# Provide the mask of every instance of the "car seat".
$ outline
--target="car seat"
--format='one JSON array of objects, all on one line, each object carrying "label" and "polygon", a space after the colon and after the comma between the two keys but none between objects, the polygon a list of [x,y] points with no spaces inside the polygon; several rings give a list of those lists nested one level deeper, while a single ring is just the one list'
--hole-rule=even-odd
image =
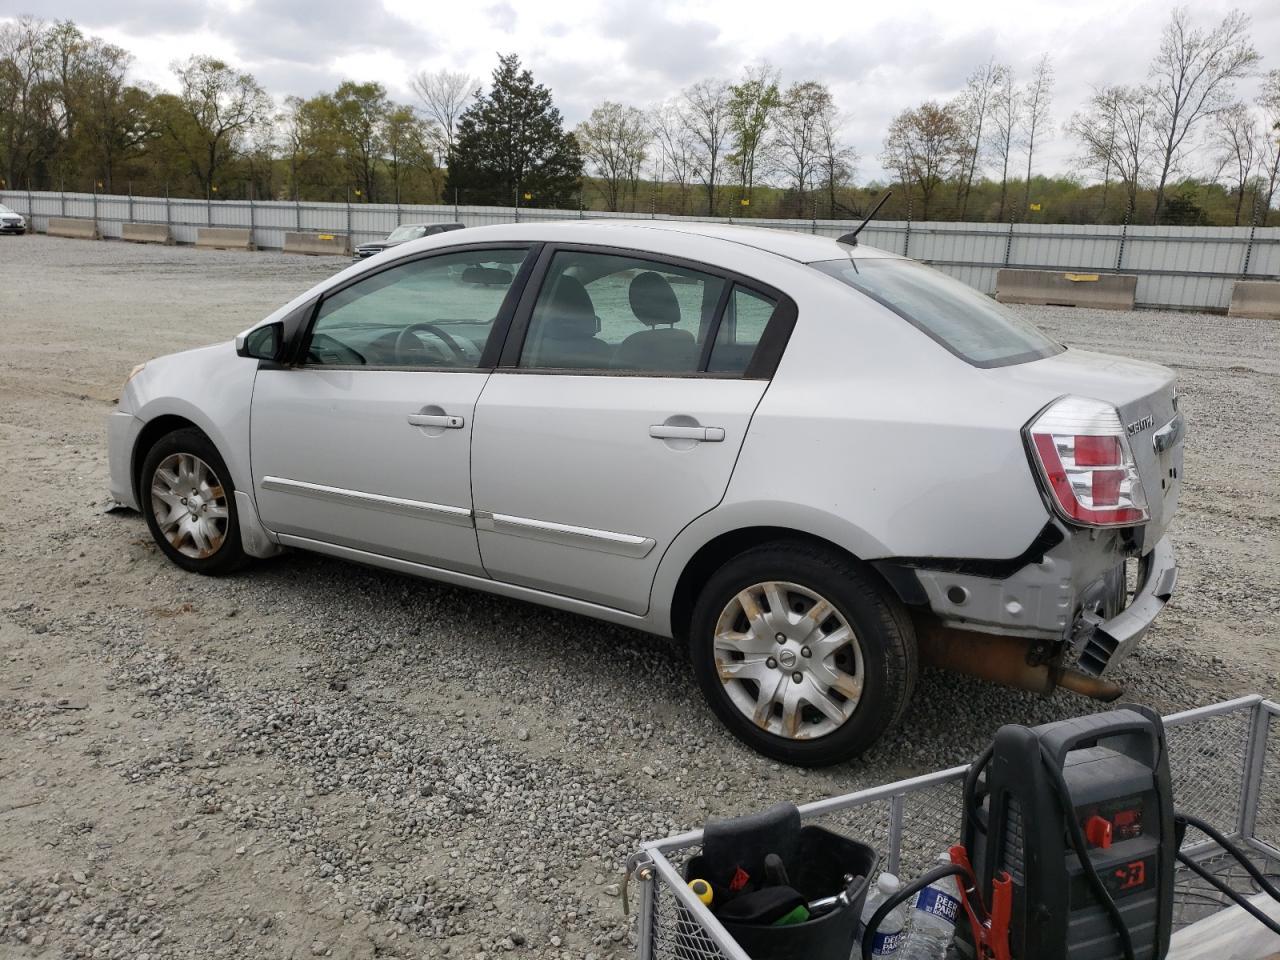
[{"label": "car seat", "polygon": [[631,281],[628,292],[631,309],[637,320],[649,328],[631,335],[615,349],[612,365],[613,369],[694,372],[697,368],[699,349],[696,339],[689,331],[675,328],[681,320],[680,304],[668,280],[659,273],[648,271],[639,274]]},{"label": "car seat", "polygon": [[539,310],[543,311],[542,331],[535,366],[544,367],[585,368],[605,369],[609,367],[614,348],[594,336],[600,327],[590,296],[581,282],[572,276],[561,276],[557,281],[550,301]]}]

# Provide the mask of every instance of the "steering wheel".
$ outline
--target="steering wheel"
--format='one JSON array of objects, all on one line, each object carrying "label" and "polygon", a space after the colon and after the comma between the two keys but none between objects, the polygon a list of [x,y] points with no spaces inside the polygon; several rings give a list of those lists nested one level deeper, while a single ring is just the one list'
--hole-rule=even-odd
[{"label": "steering wheel", "polygon": [[[408,349],[409,337],[420,331],[428,332],[445,344],[463,367],[471,365],[470,359],[455,339],[437,325],[429,322],[416,322],[404,328],[397,337],[394,346],[394,352],[398,362],[405,362]],[[422,347],[419,340],[418,347]]]}]

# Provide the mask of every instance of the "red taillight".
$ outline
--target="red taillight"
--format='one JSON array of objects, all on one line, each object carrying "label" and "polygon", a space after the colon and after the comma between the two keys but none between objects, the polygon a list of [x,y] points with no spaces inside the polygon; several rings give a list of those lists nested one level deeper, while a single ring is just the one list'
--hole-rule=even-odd
[{"label": "red taillight", "polygon": [[1145,493],[1116,411],[1110,404],[1083,398],[1067,397],[1047,408],[1029,428],[1035,459],[1060,511],[1070,520],[1087,525],[1104,526],[1128,525],[1145,522],[1148,518]]}]

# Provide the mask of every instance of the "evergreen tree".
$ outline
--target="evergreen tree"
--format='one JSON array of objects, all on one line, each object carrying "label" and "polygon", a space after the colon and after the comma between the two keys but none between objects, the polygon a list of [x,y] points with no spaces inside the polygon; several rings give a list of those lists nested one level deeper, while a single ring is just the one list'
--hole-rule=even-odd
[{"label": "evergreen tree", "polygon": [[529,70],[522,69],[517,55],[501,56],[488,94],[479,94],[460,119],[454,153],[448,174],[447,191],[460,190],[463,200],[505,203],[519,196],[521,203],[545,206],[559,205],[578,191],[583,165],[579,146],[573,134],[564,131],[562,117],[546,87],[535,82]]}]

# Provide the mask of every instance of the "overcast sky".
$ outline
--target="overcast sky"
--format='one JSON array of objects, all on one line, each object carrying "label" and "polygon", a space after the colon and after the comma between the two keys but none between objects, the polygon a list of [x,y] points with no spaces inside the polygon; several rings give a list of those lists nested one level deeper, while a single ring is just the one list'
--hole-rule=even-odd
[{"label": "overcast sky", "polygon": [[[537,2],[506,0],[106,0],[0,0],[0,17],[31,13],[50,19],[69,19],[135,54],[134,77],[172,89],[171,61],[199,52],[213,54],[252,72],[273,96],[311,95],[347,79],[381,81],[397,100],[412,101],[407,77],[421,68],[465,70],[487,80],[499,53],[516,52],[552,94],[571,126],[605,97],[642,106],[666,98],[703,76],[736,76],[746,64],[765,59],[781,68],[784,81],[815,79],[829,83],[844,114],[846,135],[861,155],[857,173],[860,183],[883,174],[877,159],[888,120],[903,107],[955,95],[974,66],[995,55],[1024,79],[1043,50],[1052,53],[1057,75],[1052,134],[1035,166],[1046,171],[1069,169],[1073,147],[1061,131],[1062,122],[1086,100],[1091,84],[1141,81],[1171,10],[1170,3],[1099,0],[1047,3],[1017,0],[916,0],[912,3],[794,0],[766,4],[755,0],[617,0]],[[1195,21],[1210,27],[1236,6],[1252,16],[1254,44],[1263,55],[1263,70],[1280,67],[1280,1],[1201,0],[1193,5]],[[1238,91],[1251,99],[1257,85],[1248,83]]]}]

